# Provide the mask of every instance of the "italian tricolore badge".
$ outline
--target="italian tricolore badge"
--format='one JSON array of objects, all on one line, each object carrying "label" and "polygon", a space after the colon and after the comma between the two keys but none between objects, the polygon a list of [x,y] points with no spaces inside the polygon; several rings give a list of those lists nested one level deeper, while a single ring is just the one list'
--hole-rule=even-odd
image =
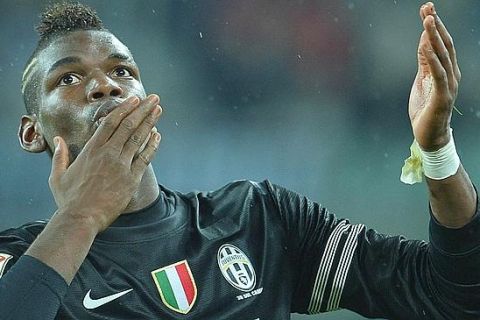
[{"label": "italian tricolore badge", "polygon": [[179,313],[186,314],[191,310],[196,300],[197,294],[197,290],[195,282],[187,261],[183,260],[165,267],[160,268],[151,272],[153,278],[159,292],[162,301],[167,307]]}]

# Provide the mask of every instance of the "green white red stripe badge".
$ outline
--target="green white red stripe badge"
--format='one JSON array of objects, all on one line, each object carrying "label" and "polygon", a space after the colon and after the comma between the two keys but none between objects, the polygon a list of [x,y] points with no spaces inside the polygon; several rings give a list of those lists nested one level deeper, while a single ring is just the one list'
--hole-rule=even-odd
[{"label": "green white red stripe badge", "polygon": [[187,261],[183,260],[168,266],[152,271],[151,273],[160,295],[162,301],[167,307],[179,313],[186,314],[191,310],[196,300],[197,294],[197,290],[195,282]]}]

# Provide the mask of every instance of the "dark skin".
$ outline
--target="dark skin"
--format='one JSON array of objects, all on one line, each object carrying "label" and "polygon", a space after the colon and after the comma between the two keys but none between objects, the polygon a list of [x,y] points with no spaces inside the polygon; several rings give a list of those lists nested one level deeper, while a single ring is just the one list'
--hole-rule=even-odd
[{"label": "dark skin", "polygon": [[[52,169],[49,182],[58,209],[46,228],[26,253],[39,259],[58,271],[70,283],[87,253],[96,235],[105,229],[122,213],[144,208],[157,198],[159,190],[150,162],[158,148],[161,136],[153,129],[161,114],[158,95],[146,96],[139,77],[138,69],[127,48],[110,33],[101,31],[77,31],[58,38],[50,46],[40,53],[36,67],[40,71],[42,82],[38,116],[23,116],[19,133],[23,148],[33,152],[41,152],[56,144],[52,160]],[[95,119],[98,109],[103,107],[105,118]],[[68,62],[51,71],[59,61]],[[109,101],[116,101],[106,107]],[[72,151],[81,151],[76,155]]]},{"label": "dark skin", "polygon": [[[457,95],[461,75],[452,38],[445,26],[438,15],[432,2],[429,2],[420,7],[420,16],[424,29],[421,35],[418,48],[418,71],[412,87],[409,103],[409,114],[415,138],[423,150],[430,151],[435,151],[446,145],[451,138],[449,129],[454,105]],[[431,208],[434,215],[439,222],[445,226],[458,229],[468,223],[475,212],[476,206],[476,193],[469,177],[461,164],[456,174],[442,180],[434,180],[426,178],[429,190]]]},{"label": "dark skin", "polygon": [[[98,31],[77,31],[61,37],[41,53],[36,67],[41,71],[41,89],[39,115],[22,117],[20,137],[23,148],[32,152],[41,152],[53,145],[54,137],[57,142],[52,161],[52,169],[49,181],[58,209],[44,230],[26,252],[52,267],[70,283],[84,260],[97,234],[107,228],[121,213],[146,207],[158,196],[158,186],[150,162],[158,147],[161,138],[153,128],[161,113],[157,96],[153,95],[147,99],[135,65],[127,48],[110,33]],[[420,13],[424,29],[420,40],[418,52],[419,70],[413,85],[409,105],[409,112],[414,135],[421,148],[428,151],[437,150],[445,145],[451,139],[449,131],[451,116],[457,93],[460,76],[452,39],[436,14],[432,2],[421,6]],[[458,228],[468,223],[475,212],[476,194],[471,181],[461,165],[455,175],[442,180],[427,179],[433,212],[438,221],[447,227]],[[94,115],[104,107],[97,99],[122,101],[109,106],[109,112],[99,126]],[[47,72],[60,60],[74,56],[75,63],[66,64],[51,74]],[[129,64],[132,69],[128,76],[117,68]],[[118,59],[119,55],[128,59]]]}]

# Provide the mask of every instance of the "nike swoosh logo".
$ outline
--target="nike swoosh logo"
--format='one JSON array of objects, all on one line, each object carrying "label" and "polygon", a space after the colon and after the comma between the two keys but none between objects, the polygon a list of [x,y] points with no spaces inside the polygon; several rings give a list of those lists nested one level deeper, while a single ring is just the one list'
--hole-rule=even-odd
[{"label": "nike swoosh logo", "polygon": [[91,291],[91,290],[88,291],[84,298],[83,303],[84,307],[89,310],[97,308],[114,300],[128,293],[134,289],[129,289],[112,295],[106,296],[102,298],[96,299],[92,299],[90,295]]}]

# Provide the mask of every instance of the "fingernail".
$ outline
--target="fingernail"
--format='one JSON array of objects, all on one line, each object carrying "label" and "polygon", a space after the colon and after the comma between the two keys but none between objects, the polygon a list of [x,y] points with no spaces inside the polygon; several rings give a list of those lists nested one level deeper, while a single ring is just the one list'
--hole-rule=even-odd
[{"label": "fingernail", "polygon": [[160,113],[161,109],[159,105],[156,105],[153,110],[152,113],[154,116],[158,116]]},{"label": "fingernail", "polygon": [[159,133],[155,133],[155,141],[158,141],[156,142],[160,141],[160,134]]},{"label": "fingernail", "polygon": [[139,98],[136,96],[131,97],[129,99],[129,103],[134,104],[134,105],[138,103],[139,102]]},{"label": "fingernail", "polygon": [[53,141],[54,143],[55,149],[57,149],[59,144],[59,140],[58,137],[54,137]]},{"label": "fingernail", "polygon": [[155,104],[159,102],[159,97],[156,95],[152,95],[148,98],[149,102],[149,103],[154,104]]}]

